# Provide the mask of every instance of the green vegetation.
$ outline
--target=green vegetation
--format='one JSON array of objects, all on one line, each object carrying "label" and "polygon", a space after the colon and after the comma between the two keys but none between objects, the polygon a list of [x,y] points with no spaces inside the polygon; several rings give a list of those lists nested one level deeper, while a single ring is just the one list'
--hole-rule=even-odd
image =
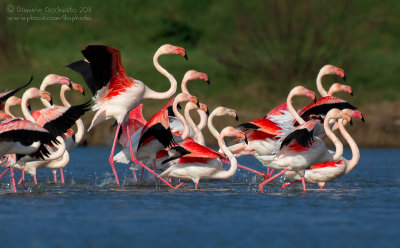
[{"label": "green vegetation", "polygon": [[[400,77],[398,72],[400,68],[400,2],[393,0],[379,2],[370,0],[348,1],[292,1],[288,0],[220,1],[205,0],[147,1],[84,1],[80,0],[60,1],[10,1],[4,0],[0,6],[0,89],[11,88],[26,81],[32,73],[35,78],[35,85],[39,85],[44,76],[50,73],[65,75],[77,82],[83,83],[79,75],[67,69],[64,65],[83,58],[79,51],[89,44],[105,44],[121,49],[123,63],[130,75],[141,80],[156,90],[166,90],[167,82],[163,76],[156,72],[152,64],[152,55],[161,44],[168,43],[186,48],[189,56],[188,62],[178,56],[164,56],[159,60],[179,81],[187,70],[194,69],[207,73],[213,82],[209,87],[200,83],[193,83],[190,87],[192,92],[212,108],[218,104],[236,108],[245,115],[245,120],[256,117],[282,102],[291,87],[300,83],[315,90],[315,79],[320,67],[327,63],[341,67],[347,72],[348,84],[352,86],[356,96],[350,100],[360,106],[387,101],[398,103],[400,99]],[[80,21],[22,21],[8,20],[9,17],[48,16],[63,16],[64,13],[52,13],[33,14],[17,12],[16,7],[27,8],[67,8],[88,11],[87,13],[65,13],[68,16],[87,16],[92,20]],[[340,78],[332,77],[325,80],[326,87]],[[11,3],[14,11],[6,11]],[[89,7],[90,11],[80,8]]]}]

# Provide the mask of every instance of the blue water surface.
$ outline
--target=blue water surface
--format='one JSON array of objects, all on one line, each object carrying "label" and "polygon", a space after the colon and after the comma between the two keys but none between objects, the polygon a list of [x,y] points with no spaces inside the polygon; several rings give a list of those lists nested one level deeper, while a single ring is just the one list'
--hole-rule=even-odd
[{"label": "blue water surface", "polygon": [[[304,194],[299,185],[293,185],[288,189],[282,189],[280,180],[267,186],[264,193],[259,193],[258,188],[261,178],[240,169],[232,179],[219,181],[200,181],[200,190],[194,192],[192,183],[188,183],[180,190],[171,190],[157,183],[145,173],[145,181],[140,184],[135,183],[127,166],[117,165],[119,176],[124,186],[120,188],[115,186],[108,160],[109,148],[80,148],[72,151],[70,164],[65,169],[66,185],[52,183],[52,173],[46,170],[38,171],[39,186],[34,186],[29,175],[25,188],[19,187],[16,194],[11,193],[9,174],[0,180],[0,218],[1,222],[0,247],[208,247],[396,247],[400,247],[400,149],[361,149],[361,160],[357,168],[350,174],[326,184],[326,190],[320,191],[313,185],[307,185],[311,189]],[[254,158],[239,158],[240,163],[262,171],[261,165]],[[350,152],[346,151],[344,156],[349,158]],[[16,172],[18,180],[21,173]]]}]

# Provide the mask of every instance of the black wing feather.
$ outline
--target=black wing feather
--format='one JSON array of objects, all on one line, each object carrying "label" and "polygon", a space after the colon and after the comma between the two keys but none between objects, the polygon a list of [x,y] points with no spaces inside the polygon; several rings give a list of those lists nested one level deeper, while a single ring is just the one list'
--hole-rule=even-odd
[{"label": "black wing feather", "polygon": [[33,76],[32,75],[29,81],[29,82],[22,86],[8,92],[4,96],[0,97],[0,102],[3,102],[7,100],[8,98],[12,96],[20,90],[28,86],[33,80]]},{"label": "black wing feather", "polygon": [[93,81],[93,75],[92,70],[90,65],[91,64],[86,61],[82,60],[71,63],[71,64],[65,66],[79,73],[84,79],[87,85],[91,91],[93,95],[96,93],[96,89],[95,85]]},{"label": "black wing feather", "polygon": [[148,138],[152,137],[153,135],[164,147],[172,147],[176,145],[176,143],[171,132],[170,128],[166,129],[161,123],[158,123],[154,125],[147,129],[141,137],[139,141],[138,149],[140,148],[142,143]]},{"label": "black wing feather", "polygon": [[310,132],[306,129],[299,129],[295,130],[285,137],[281,144],[280,150],[281,149],[285,146],[290,144],[292,140],[296,140],[301,146],[308,148],[314,142],[313,131],[314,130],[313,128]]},{"label": "black wing feather", "polygon": [[68,129],[72,127],[76,121],[77,120],[87,111],[89,110],[90,102],[90,101],[83,104],[79,105],[72,106],[61,116],[45,124],[43,127],[55,136],[59,136],[65,133]]},{"label": "black wing feather", "polygon": [[170,150],[174,150],[178,153],[174,156],[170,157],[162,162],[162,164],[168,163],[170,161],[174,160],[191,153],[191,152],[187,150],[181,146],[176,146],[172,148],[170,148]]}]

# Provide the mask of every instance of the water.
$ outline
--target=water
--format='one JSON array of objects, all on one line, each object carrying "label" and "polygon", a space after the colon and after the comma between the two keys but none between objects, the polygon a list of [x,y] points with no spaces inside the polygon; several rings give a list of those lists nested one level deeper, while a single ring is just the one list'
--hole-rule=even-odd
[{"label": "water", "polygon": [[[284,191],[277,182],[266,187],[264,195],[258,192],[257,184],[261,179],[241,170],[231,180],[201,182],[199,191],[193,191],[193,183],[188,183],[183,190],[170,190],[164,187],[157,187],[149,177],[144,185],[137,185],[132,182],[132,175],[126,166],[117,166],[121,181],[124,181],[125,187],[119,188],[112,184],[111,170],[107,162],[109,148],[79,148],[71,153],[71,162],[65,170],[67,186],[50,183],[52,176],[50,172],[42,170],[38,172],[38,180],[42,184],[34,188],[28,175],[24,193],[11,194],[8,177],[1,179],[2,187],[0,191],[0,218],[1,222],[0,241],[1,247],[185,247],[267,247],[271,246],[330,247],[400,247],[400,176],[399,149],[362,149],[360,165],[350,174],[327,184],[325,191],[311,190],[306,193],[301,192],[300,184]],[[238,162],[259,169],[259,164],[252,158],[240,158]],[[349,157],[349,151],[345,151],[345,156]],[[317,187],[309,185],[309,188],[317,189]]]}]

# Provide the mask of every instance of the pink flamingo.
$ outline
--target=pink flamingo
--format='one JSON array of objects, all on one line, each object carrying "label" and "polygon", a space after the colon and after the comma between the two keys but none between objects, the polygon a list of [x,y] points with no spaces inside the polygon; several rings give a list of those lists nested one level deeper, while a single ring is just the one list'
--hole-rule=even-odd
[{"label": "pink flamingo", "polygon": [[[153,91],[140,81],[129,77],[129,76],[122,65],[120,51],[112,47],[100,45],[90,45],[81,52],[87,60],[83,60],[67,65],[72,69],[82,74],[93,94],[96,94],[94,98],[95,104],[92,108],[96,112],[88,131],[99,123],[111,118],[115,118],[118,124],[109,160],[114,173],[117,185],[120,186],[119,180],[116,172],[113,160],[116,142],[121,124],[127,116],[128,112],[136,107],[141,103],[143,99],[165,99],[171,97],[175,92],[177,87],[177,83],[174,77],[158,64],[158,57],[164,54],[179,54],[187,58],[186,51],[182,48],[167,44],[160,47],[155,54],[153,58],[153,62],[157,70],[169,79],[171,86],[168,91],[161,93]],[[136,163],[140,162],[135,158],[131,145],[131,160]],[[130,137],[130,131],[126,132]]]},{"label": "pink flamingo", "polygon": [[[342,135],[346,140],[351,148],[352,153],[352,157],[349,161],[346,158],[342,157],[337,161],[320,163],[312,165],[309,169],[305,170],[305,176],[304,174],[305,181],[311,183],[320,185],[321,190],[327,181],[333,180],[341,176],[346,175],[352,171],[357,165],[359,161],[360,157],[360,153],[357,145],[353,139],[349,134],[344,127],[344,119],[339,119],[339,128]],[[291,182],[283,184],[282,187],[285,188],[290,185],[294,183],[300,182],[301,179],[298,174],[293,171],[288,171],[284,173],[285,177],[296,181]],[[355,110],[343,109],[342,111],[343,117],[347,116],[350,117],[356,117],[364,121],[364,119],[360,111]]]},{"label": "pink flamingo", "polygon": [[[198,190],[198,183],[200,179],[225,179],[233,176],[237,169],[237,162],[235,157],[226,146],[224,141],[224,137],[236,137],[242,139],[247,142],[246,136],[243,132],[232,127],[227,127],[222,130],[218,139],[218,143],[221,149],[228,157],[231,163],[229,170],[223,170],[221,159],[223,159],[224,155],[197,143],[193,139],[189,138],[185,139],[181,145],[169,149],[170,158],[164,162],[170,162],[172,165],[159,176],[177,178],[187,180],[192,180],[195,184],[195,189]],[[183,183],[174,188],[179,188]]]},{"label": "pink flamingo", "polygon": [[262,193],[264,185],[268,183],[280,175],[289,170],[293,170],[301,177],[303,184],[303,190],[306,192],[304,176],[304,171],[313,164],[324,162],[337,161],[343,152],[343,146],[338,138],[333,133],[328,124],[330,119],[338,119],[342,118],[342,112],[338,109],[331,109],[328,113],[324,121],[324,126],[325,132],[335,145],[335,153],[333,154],[327,149],[324,142],[317,137],[313,137],[313,130],[319,121],[320,120],[311,120],[299,126],[282,140],[279,150],[276,155],[264,156],[257,156],[258,160],[268,167],[283,170],[274,176],[260,184],[259,188]]}]

